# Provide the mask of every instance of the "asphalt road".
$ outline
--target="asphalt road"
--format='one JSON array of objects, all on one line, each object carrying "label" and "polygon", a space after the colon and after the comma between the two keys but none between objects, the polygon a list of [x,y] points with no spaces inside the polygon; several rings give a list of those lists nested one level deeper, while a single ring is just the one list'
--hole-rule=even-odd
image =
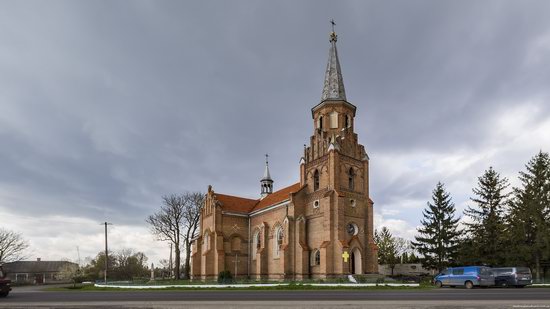
[{"label": "asphalt road", "polygon": [[30,291],[18,292],[16,288],[6,299],[0,299],[1,303],[34,302],[54,302],[63,301],[67,302],[108,301],[179,301],[183,300],[200,301],[239,301],[262,300],[270,301],[285,300],[298,300],[302,301],[311,300],[315,301],[324,300],[473,300],[547,300],[550,304],[550,288],[533,288],[517,289],[511,288],[475,289],[471,290],[461,289],[441,288],[443,289],[421,290],[338,290],[300,291],[296,290],[288,291],[269,290],[263,291],[198,291],[194,290],[166,291],[90,291],[83,292],[75,291]]},{"label": "asphalt road", "polygon": [[[388,308],[386,304],[400,304],[398,308],[415,308],[426,307],[419,305],[432,304],[439,308],[448,308],[457,306],[461,304],[467,304],[472,308],[492,308],[496,307],[518,308],[523,305],[537,304],[538,308],[550,308],[550,288],[533,288],[517,289],[511,288],[475,289],[471,290],[446,288],[427,290],[356,290],[348,291],[344,290],[294,291],[279,291],[275,290],[259,291],[198,291],[192,290],[166,291],[58,291],[20,290],[15,289],[8,297],[0,300],[0,308],[82,308],[86,304],[95,304],[94,308],[111,308],[115,307],[124,308],[181,308],[176,304],[185,304],[192,307],[204,307],[197,305],[204,302],[217,303],[213,308],[222,304],[226,307],[243,308],[255,303],[261,308],[263,303],[271,307],[278,306],[282,307],[304,305],[298,307],[309,308],[323,308],[330,304],[335,304],[326,308],[338,307],[344,303],[352,307],[354,303],[360,308],[367,304],[380,304],[382,307],[368,306],[375,308]],[[311,304],[318,304],[310,307]]]}]

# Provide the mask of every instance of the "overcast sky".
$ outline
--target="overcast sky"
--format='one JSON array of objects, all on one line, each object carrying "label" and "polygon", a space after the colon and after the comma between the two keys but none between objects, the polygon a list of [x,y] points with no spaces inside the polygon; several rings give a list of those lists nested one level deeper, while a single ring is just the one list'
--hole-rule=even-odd
[{"label": "overcast sky", "polygon": [[461,215],[479,175],[491,165],[514,183],[525,163],[540,150],[550,149],[550,1],[95,1],[1,1],[0,11],[0,226],[20,232],[31,243],[29,258],[77,260],[77,245],[82,258],[96,255],[103,247],[103,221],[112,222],[109,240],[112,249],[132,248],[145,252],[154,263],[169,255],[169,244],[154,241],[144,219],[159,208],[162,195],[190,190],[205,190],[210,183],[217,192],[256,198],[260,193],[259,180],[263,173],[264,153],[270,153],[270,167],[276,190],[299,181],[299,157],[313,130],[310,108],[319,103],[329,46],[330,18],[335,18],[338,47],[348,100],[357,106],[356,130],[371,159],[371,196],[375,203],[376,226],[387,225],[396,235],[411,238],[437,181],[445,182]]}]

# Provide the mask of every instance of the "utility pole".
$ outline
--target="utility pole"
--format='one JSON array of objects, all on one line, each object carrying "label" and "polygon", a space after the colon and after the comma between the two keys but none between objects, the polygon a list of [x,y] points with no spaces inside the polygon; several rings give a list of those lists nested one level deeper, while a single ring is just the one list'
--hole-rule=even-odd
[{"label": "utility pole", "polygon": [[105,226],[105,262],[104,281],[105,285],[107,283],[107,279],[108,261],[108,244],[107,231],[107,227],[108,225],[112,225],[112,223],[105,222],[101,224]]},{"label": "utility pole", "polygon": [[76,246],[78,259],[78,265],[80,269],[81,266],[81,261],[79,249],[79,246]]}]

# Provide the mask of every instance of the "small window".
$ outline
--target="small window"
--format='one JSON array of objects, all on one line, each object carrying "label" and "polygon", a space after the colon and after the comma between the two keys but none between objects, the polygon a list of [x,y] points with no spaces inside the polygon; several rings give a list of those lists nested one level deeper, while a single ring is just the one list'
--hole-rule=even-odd
[{"label": "small window", "polygon": [[355,173],[353,169],[354,168],[350,168],[348,172],[348,186],[349,190],[354,191],[355,185]]},{"label": "small window", "polygon": [[353,199],[351,199],[350,202],[350,206],[354,208],[356,205],[356,201]]},{"label": "small window", "polygon": [[315,208],[319,208],[320,206],[320,202],[319,200],[315,200],[313,203],[313,207]]},{"label": "small window", "polygon": [[320,265],[320,260],[321,256],[320,255],[320,251],[317,249],[316,249],[312,252],[311,259],[311,266],[315,266]]},{"label": "small window", "polygon": [[314,173],[314,177],[313,181],[314,191],[317,191],[319,188],[319,180],[320,176],[319,175],[319,171],[317,170],[316,169]]},{"label": "small window", "polygon": [[336,112],[332,112],[330,115],[330,128],[333,129],[338,128],[338,113]]},{"label": "small window", "polygon": [[345,128],[347,128],[351,127],[351,116],[347,115],[345,115]]},{"label": "small window", "polygon": [[207,232],[205,232],[204,237],[204,251],[208,251],[210,247],[209,233]]},{"label": "small window", "polygon": [[319,129],[323,129],[323,116],[320,116],[318,119],[317,124],[317,128]]}]

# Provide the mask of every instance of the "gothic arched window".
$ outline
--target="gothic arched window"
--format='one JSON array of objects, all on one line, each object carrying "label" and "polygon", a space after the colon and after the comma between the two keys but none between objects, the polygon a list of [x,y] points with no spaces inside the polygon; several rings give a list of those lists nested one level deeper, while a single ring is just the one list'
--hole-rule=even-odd
[{"label": "gothic arched window", "polygon": [[353,169],[354,168],[350,168],[348,172],[348,186],[349,190],[353,191],[355,186],[355,173]]},{"label": "gothic arched window", "polygon": [[210,246],[210,237],[208,232],[205,232],[204,237],[204,248],[203,246],[204,251],[208,251]]},{"label": "gothic arched window", "polygon": [[320,176],[319,175],[319,171],[317,170],[315,170],[313,179],[313,183],[314,191],[318,190],[319,188],[319,180]]},{"label": "gothic arched window", "polygon": [[349,115],[345,115],[345,128],[347,128],[351,127],[351,116]]},{"label": "gothic arched window", "polygon": [[283,242],[284,235],[283,230],[281,226],[278,226],[276,229],[274,240],[274,257],[279,257],[280,255],[280,253]]},{"label": "gothic arched window", "polygon": [[252,250],[253,250],[252,254],[252,258],[255,259],[256,257],[257,251],[261,246],[260,232],[258,231],[256,231],[253,237],[253,245]]},{"label": "gothic arched window", "polygon": [[315,266],[320,265],[320,258],[321,260],[320,251],[317,249],[316,249],[312,252],[311,257],[311,266]]}]

